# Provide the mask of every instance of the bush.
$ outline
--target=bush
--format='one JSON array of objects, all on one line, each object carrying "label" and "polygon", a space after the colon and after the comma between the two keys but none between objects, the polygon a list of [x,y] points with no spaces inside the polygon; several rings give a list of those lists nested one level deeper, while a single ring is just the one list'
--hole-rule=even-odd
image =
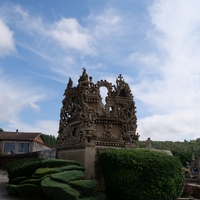
[{"label": "bush", "polygon": [[78,198],[78,200],[97,200],[97,198],[95,197],[86,197],[82,198]]},{"label": "bush", "polygon": [[97,192],[97,188],[98,182],[95,180],[76,180],[78,181],[73,181],[69,182],[69,185],[73,188],[79,191],[80,192],[82,196],[94,196]]},{"label": "bush", "polygon": [[36,179],[28,179],[21,182],[20,185],[27,184],[33,184],[37,186],[40,186],[41,185],[41,181],[48,176],[49,175]]},{"label": "bush", "polygon": [[22,184],[24,185],[19,185],[18,187],[18,191],[20,195],[25,196],[35,196],[40,194],[41,193],[41,189],[40,187],[33,184]]},{"label": "bush", "polygon": [[22,182],[28,179],[28,177],[24,176],[20,177],[18,177],[13,180],[13,184],[18,185]]},{"label": "bush", "polygon": [[19,193],[18,189],[19,185],[7,184],[6,186],[6,190],[7,190],[9,194],[18,194]]},{"label": "bush", "polygon": [[[9,173],[10,181],[14,182],[6,186],[9,193],[15,194],[19,194],[23,196],[35,196],[32,198],[37,199],[38,196],[40,200],[42,194],[42,199],[46,199],[46,197],[53,200],[61,200],[65,199],[72,200],[76,200],[79,198],[90,200],[96,199],[97,200],[105,200],[102,195],[99,195],[96,191],[97,181],[91,180],[84,180],[84,169],[79,163],[75,161],[65,160],[58,160],[25,159],[16,162],[10,165],[8,169]],[[68,185],[70,181],[71,185]]]},{"label": "bush", "polygon": [[50,167],[43,168],[39,168],[33,173],[32,178],[40,178],[44,176],[53,174],[65,171],[69,171],[74,170],[83,171],[86,169],[82,167],[77,165],[68,165],[66,166],[59,167],[49,168]]},{"label": "bush", "polygon": [[11,194],[17,194],[17,193],[23,196],[35,196],[41,193],[41,188],[33,184],[28,184],[18,185],[8,184],[6,187],[7,191]]},{"label": "bush", "polygon": [[52,200],[61,200],[65,199],[70,200],[77,200],[79,196],[80,195],[78,191],[75,190],[68,185],[64,183],[60,183],[53,180],[49,177],[46,178],[41,181],[41,186],[42,190],[47,197]]},{"label": "bush", "polygon": [[24,159],[23,159],[15,161],[9,164],[7,168],[8,175],[9,179],[9,183],[13,183],[13,180],[17,178],[17,177],[28,176],[26,177],[31,177],[31,176],[36,170],[37,169],[41,166],[41,161],[44,159],[36,158],[28,158]]},{"label": "bush", "polygon": [[70,171],[66,171],[54,174],[50,176],[53,180],[61,182],[68,184],[71,181],[80,180],[84,178],[84,173],[82,171],[72,170]]},{"label": "bush", "polygon": [[70,165],[76,165],[80,166],[81,164],[76,161],[72,160],[55,159],[54,159],[46,159],[42,161],[42,167],[47,167],[51,168],[56,167],[60,167]]},{"label": "bush", "polygon": [[57,173],[61,171],[62,170],[58,167],[54,168],[50,168],[46,167],[48,168],[39,168],[32,174],[32,178],[40,178],[44,176]]},{"label": "bush", "polygon": [[149,150],[129,149],[124,149],[118,150],[106,150],[100,154],[100,159],[102,170],[103,175],[105,180],[107,196],[113,199],[120,200],[131,200],[135,199],[140,200],[176,200],[182,193],[184,185],[184,173],[183,168],[179,160],[175,157],[167,155],[166,153]]},{"label": "bush", "polygon": [[174,149],[172,150],[171,150],[173,155],[178,158],[181,162],[183,166],[186,166],[186,162],[190,161],[191,159],[191,149]]},{"label": "bush", "polygon": [[101,192],[97,192],[95,196],[85,197],[81,197],[77,199],[79,200],[106,200],[106,196],[105,193]]},{"label": "bush", "polygon": [[75,165],[66,165],[68,166],[64,166],[60,167],[60,171],[67,171],[74,170],[83,171],[84,173],[85,169],[85,168],[81,166]]}]

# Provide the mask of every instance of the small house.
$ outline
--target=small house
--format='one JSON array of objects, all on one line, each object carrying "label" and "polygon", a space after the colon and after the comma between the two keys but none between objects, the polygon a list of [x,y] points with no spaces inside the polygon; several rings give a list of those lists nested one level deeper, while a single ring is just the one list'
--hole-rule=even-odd
[{"label": "small house", "polygon": [[42,138],[42,133],[32,132],[19,132],[17,129],[16,132],[4,132],[6,131],[0,132],[0,152],[3,154],[23,154],[33,152],[46,150],[50,150],[52,148],[50,148],[44,144],[44,142]]}]

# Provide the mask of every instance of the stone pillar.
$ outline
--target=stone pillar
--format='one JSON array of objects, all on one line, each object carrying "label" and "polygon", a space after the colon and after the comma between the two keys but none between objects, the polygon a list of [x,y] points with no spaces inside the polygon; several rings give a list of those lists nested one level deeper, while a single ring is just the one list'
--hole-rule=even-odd
[{"label": "stone pillar", "polygon": [[94,168],[95,158],[96,153],[95,146],[93,145],[88,145],[83,148],[79,148],[69,149],[59,151],[58,149],[57,154],[57,158],[60,159],[74,160],[80,163],[85,169],[85,177],[88,179],[94,179],[95,177],[95,172]]},{"label": "stone pillar", "polygon": [[86,146],[85,149],[85,165],[84,165],[86,172],[85,170],[85,175],[86,179],[95,179],[95,171],[94,167],[95,163],[95,159],[96,151],[94,146]]}]

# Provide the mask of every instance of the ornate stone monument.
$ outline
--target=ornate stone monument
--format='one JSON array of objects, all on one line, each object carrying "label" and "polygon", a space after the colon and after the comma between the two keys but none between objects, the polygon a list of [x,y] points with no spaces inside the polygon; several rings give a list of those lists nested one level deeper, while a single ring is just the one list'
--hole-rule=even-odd
[{"label": "ornate stone monument", "polygon": [[[139,136],[136,132],[137,124],[136,109],[133,97],[129,85],[124,80],[121,73],[116,80],[116,85],[113,85],[105,80],[98,81],[97,83],[93,83],[92,78],[88,76],[84,68],[83,72],[78,81],[78,86],[74,86],[71,78],[70,77],[64,94],[64,98],[62,102],[63,105],[60,112],[60,122],[57,141],[57,157],[63,159],[73,159],[79,161],[86,169],[86,174],[88,177],[95,176],[94,164],[95,162],[98,150],[104,148],[124,148],[126,147],[131,148],[136,146]],[[100,87],[107,87],[107,95],[105,98],[105,106],[102,102],[102,97],[100,93]]]}]

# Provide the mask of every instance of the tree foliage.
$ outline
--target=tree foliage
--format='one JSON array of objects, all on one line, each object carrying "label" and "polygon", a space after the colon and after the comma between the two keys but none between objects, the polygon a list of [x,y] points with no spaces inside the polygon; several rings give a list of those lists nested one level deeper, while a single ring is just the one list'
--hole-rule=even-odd
[{"label": "tree foliage", "polygon": [[[185,166],[187,161],[188,162],[191,162],[192,158],[192,148],[194,151],[194,156],[197,161],[197,159],[199,154],[200,146],[200,138],[195,139],[197,140],[189,140],[191,141],[184,140],[184,142],[176,141],[178,142],[168,141],[152,141],[152,143],[151,143],[154,148],[162,150],[171,150],[172,154],[176,157],[180,159],[181,163]],[[147,146],[147,142],[145,141],[138,141],[138,147],[141,148],[146,148]]]},{"label": "tree foliage", "polygon": [[50,135],[42,134],[42,138],[43,138],[45,144],[51,147],[54,147],[55,149],[57,142],[57,141],[55,137],[55,136]]}]

